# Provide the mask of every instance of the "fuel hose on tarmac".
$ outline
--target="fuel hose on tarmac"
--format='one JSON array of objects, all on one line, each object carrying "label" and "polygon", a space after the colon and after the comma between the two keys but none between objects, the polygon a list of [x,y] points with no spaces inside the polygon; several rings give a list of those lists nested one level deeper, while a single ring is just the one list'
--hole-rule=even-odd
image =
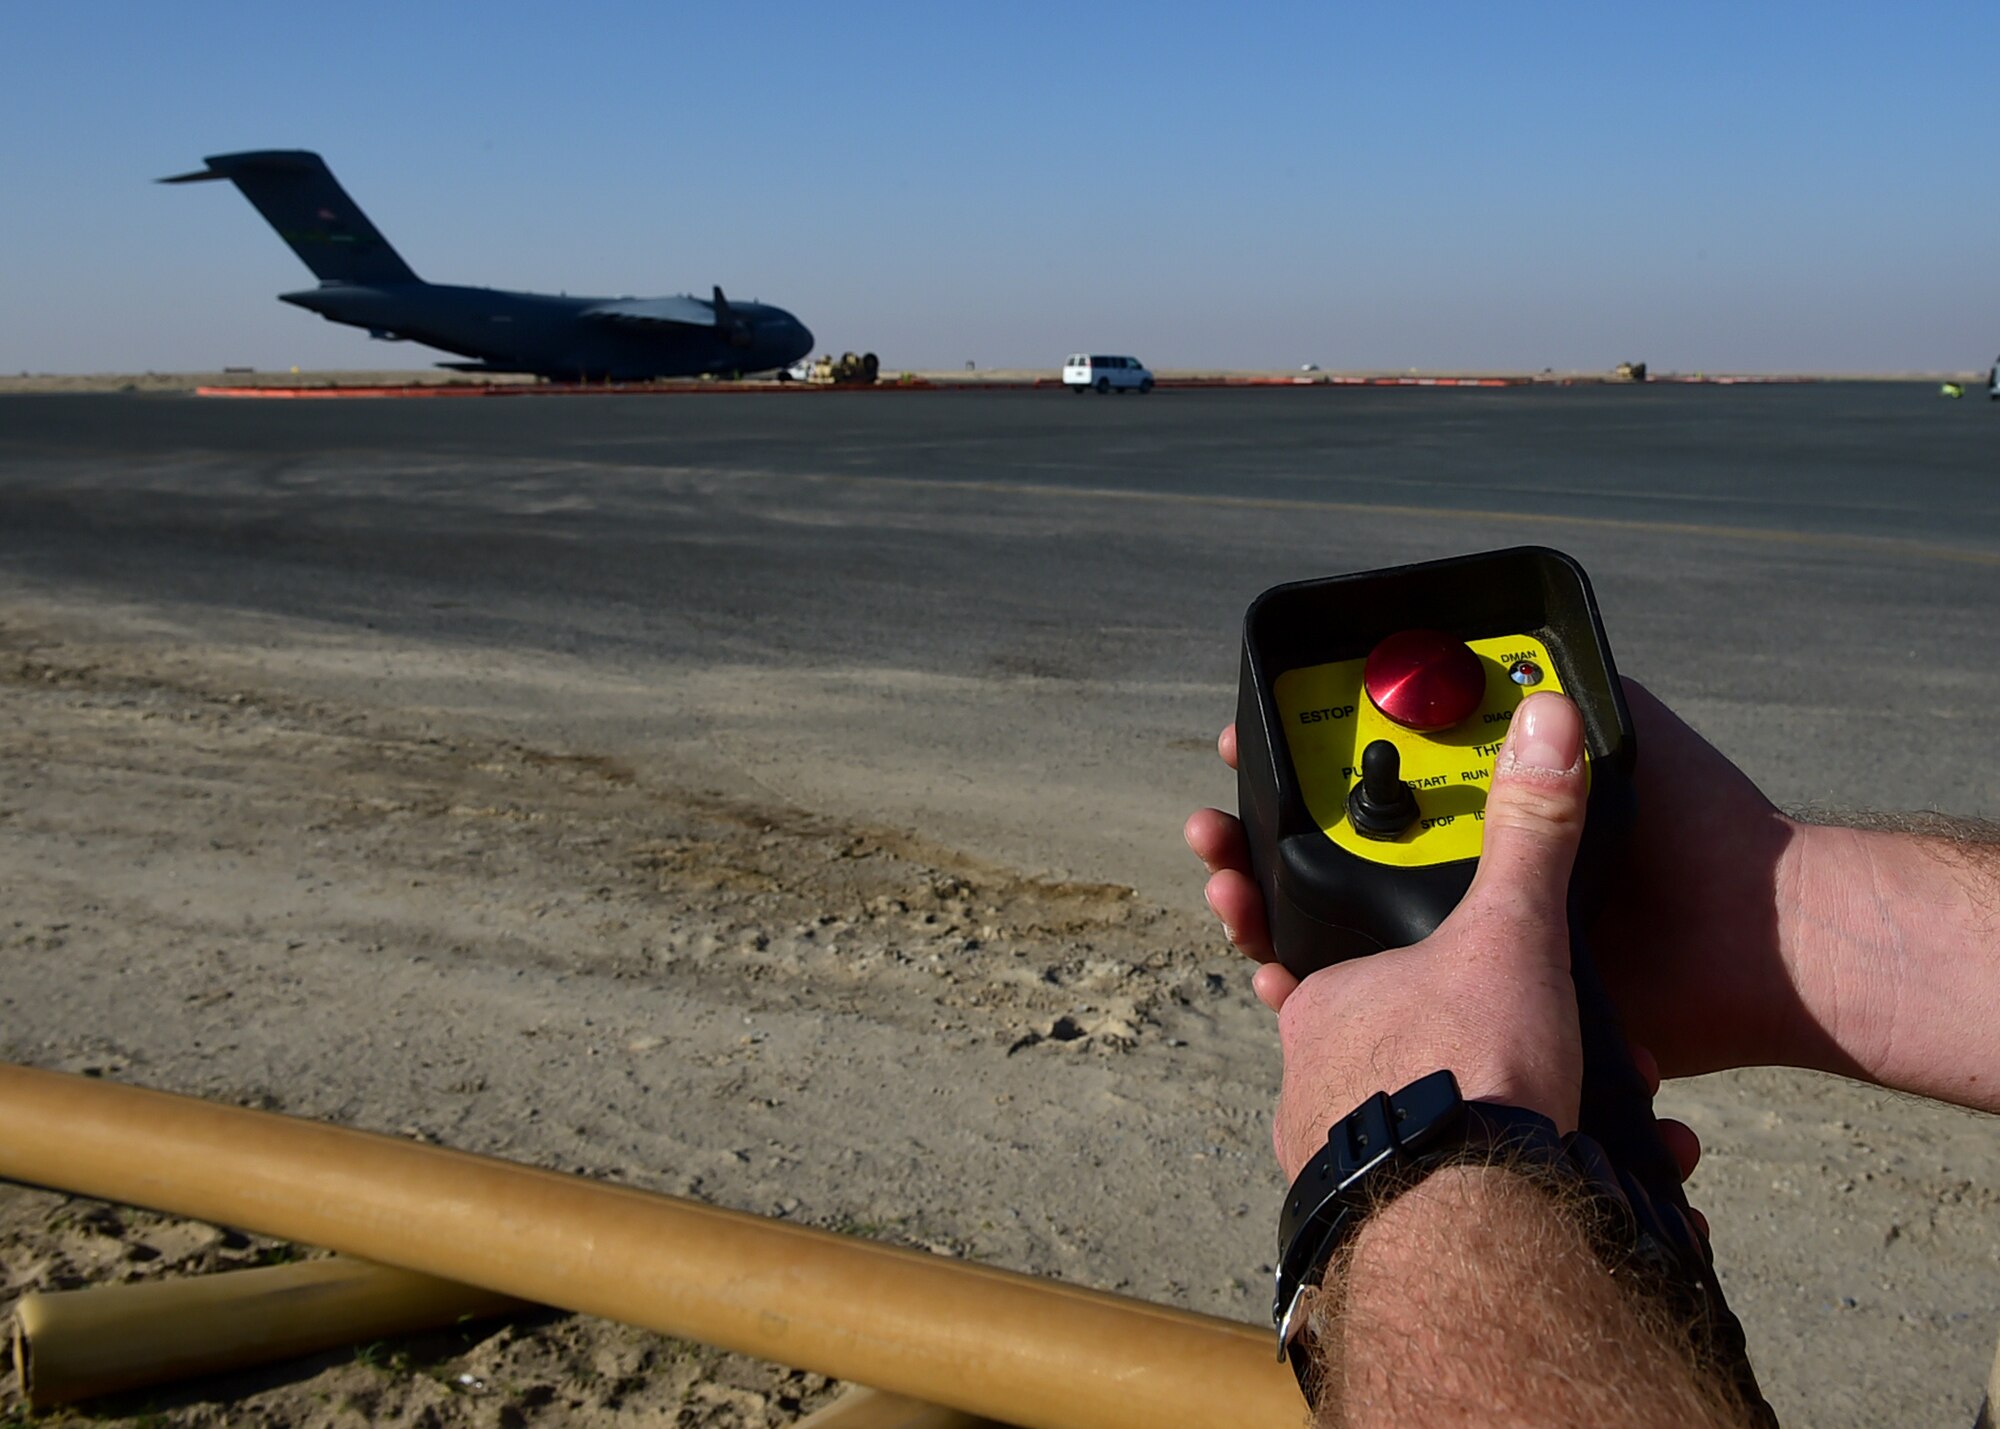
[{"label": "fuel hose on tarmac", "polygon": [[419,1143],[44,1070],[0,1066],[0,1177],[312,1244],[549,1306],[631,1323],[1027,1429],[1295,1429],[1302,1409],[1290,1372],[1273,1358],[1267,1329]]},{"label": "fuel hose on tarmac", "polygon": [[275,1266],[26,1295],[14,1307],[13,1355],[25,1398],[35,1409],[252,1366],[530,1308],[512,1298],[411,1272],[338,1256]]}]

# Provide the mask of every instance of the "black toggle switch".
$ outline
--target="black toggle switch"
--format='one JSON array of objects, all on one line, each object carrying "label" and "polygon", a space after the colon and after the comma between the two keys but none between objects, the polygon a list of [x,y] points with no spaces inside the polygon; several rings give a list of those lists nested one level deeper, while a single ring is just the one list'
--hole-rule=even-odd
[{"label": "black toggle switch", "polygon": [[1418,819],[1418,808],[1413,792],[1400,776],[1400,752],[1390,740],[1376,739],[1364,749],[1361,761],[1361,779],[1349,793],[1348,808],[1349,821],[1358,834],[1371,839],[1390,840],[1398,837]]}]

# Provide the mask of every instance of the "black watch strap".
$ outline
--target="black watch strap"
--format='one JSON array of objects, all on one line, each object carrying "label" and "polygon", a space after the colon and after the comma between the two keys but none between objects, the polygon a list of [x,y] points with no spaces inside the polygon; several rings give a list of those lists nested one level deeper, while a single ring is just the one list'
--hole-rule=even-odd
[{"label": "black watch strap", "polygon": [[[1594,1182],[1604,1163],[1593,1142],[1574,1165],[1571,1146],[1580,1138],[1559,1136],[1551,1119],[1525,1109],[1464,1100],[1453,1074],[1448,1068],[1420,1078],[1393,1094],[1378,1092],[1328,1130],[1327,1144],[1305,1165],[1289,1190],[1280,1217],[1276,1294],[1272,1312],[1280,1358],[1288,1358],[1309,1398],[1310,1347],[1305,1334],[1309,1298],[1334,1256],[1371,1211],[1440,1167],[1466,1161],[1510,1165],[1526,1171],[1565,1168]],[[1631,1216],[1614,1176],[1610,1182],[1616,1208]]]},{"label": "black watch strap", "polygon": [[1496,1165],[1561,1180],[1585,1194],[1596,1248],[1614,1274],[1636,1274],[1677,1305],[1698,1359],[1728,1368],[1745,1407],[1760,1426],[1777,1423],[1750,1370],[1742,1330],[1724,1301],[1708,1245],[1678,1206],[1651,1195],[1640,1181],[1616,1168],[1596,1141],[1578,1132],[1559,1134],[1550,1118],[1522,1108],[1464,1100],[1452,1071],[1440,1069],[1391,1094],[1377,1093],[1328,1130],[1327,1145],[1304,1166],[1287,1195],[1281,1214],[1273,1319],[1280,1358],[1288,1360],[1310,1404],[1316,1400],[1308,1305],[1328,1266],[1370,1213],[1442,1166],[1466,1163]]}]

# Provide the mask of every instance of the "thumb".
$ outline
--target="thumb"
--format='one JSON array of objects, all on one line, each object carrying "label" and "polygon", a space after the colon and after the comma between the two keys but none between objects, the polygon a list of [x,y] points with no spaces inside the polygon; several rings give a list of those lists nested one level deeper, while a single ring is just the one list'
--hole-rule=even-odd
[{"label": "thumb", "polygon": [[1586,784],[1583,761],[1584,732],[1580,714],[1572,702],[1555,692],[1530,695],[1517,709],[1496,762],[1485,810],[1482,855],[1464,905],[1504,918],[1517,936],[1533,932],[1565,935],[1557,945],[1566,948],[1568,885],[1585,818]]}]

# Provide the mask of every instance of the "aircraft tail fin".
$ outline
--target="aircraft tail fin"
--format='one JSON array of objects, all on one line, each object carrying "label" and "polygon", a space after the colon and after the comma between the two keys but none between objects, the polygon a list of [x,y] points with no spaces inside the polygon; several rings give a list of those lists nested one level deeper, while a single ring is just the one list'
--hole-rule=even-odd
[{"label": "aircraft tail fin", "polygon": [[407,284],[421,281],[343,190],[318,154],[300,150],[269,150],[208,156],[203,170],[162,179],[163,184],[231,180],[322,282],[366,284]]}]

